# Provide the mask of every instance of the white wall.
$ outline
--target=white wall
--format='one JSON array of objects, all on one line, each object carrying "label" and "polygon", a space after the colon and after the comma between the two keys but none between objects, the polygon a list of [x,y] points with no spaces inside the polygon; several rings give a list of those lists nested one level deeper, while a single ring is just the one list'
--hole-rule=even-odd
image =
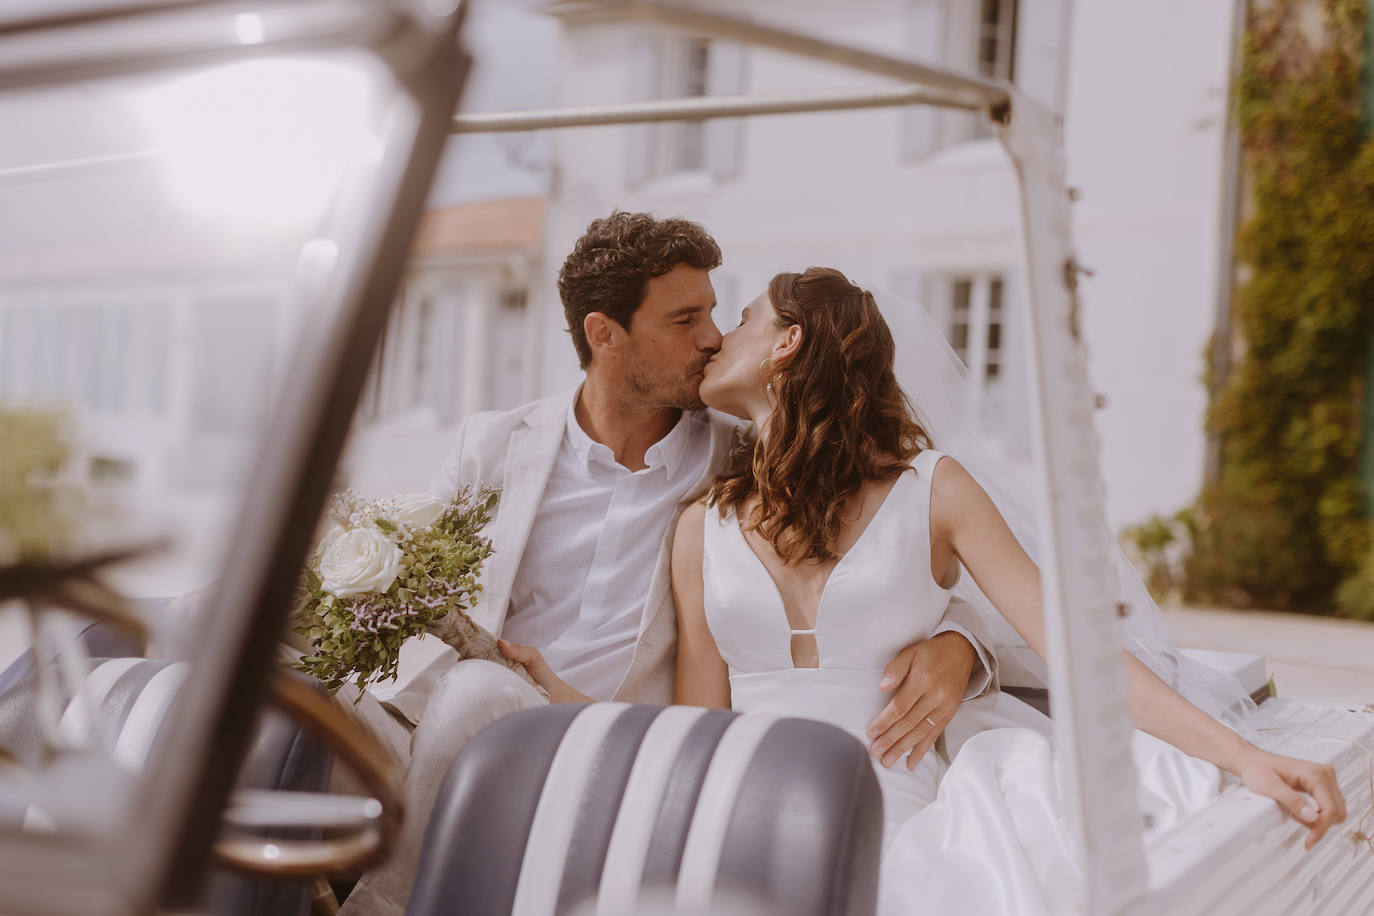
[{"label": "white wall", "polygon": [[1075,13],[1066,123],[1070,182],[1085,193],[1076,210],[1075,232],[1081,261],[1096,273],[1083,283],[1084,321],[1091,352],[1090,376],[1111,402],[1098,415],[1111,512],[1119,526],[1180,508],[1198,494],[1204,461],[1206,392],[1202,382],[1204,352],[1213,328],[1218,259],[1223,137],[1225,123],[1232,0],[1162,0],[1147,4],[1078,3]]}]

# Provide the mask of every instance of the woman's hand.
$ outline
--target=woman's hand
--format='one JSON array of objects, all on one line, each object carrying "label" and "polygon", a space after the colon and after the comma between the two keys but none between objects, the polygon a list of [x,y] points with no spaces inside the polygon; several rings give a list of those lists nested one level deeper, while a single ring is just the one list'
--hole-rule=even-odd
[{"label": "woman's hand", "polygon": [[[1310,829],[1305,846],[1310,849],[1334,823],[1342,822],[1346,816],[1344,800],[1331,767],[1277,755],[1255,747],[1180,696],[1141,661],[1123,650],[1129,685],[1130,712],[1136,727],[1161,739],[1188,754],[1207,760],[1241,777],[1250,790],[1275,800],[1289,815]],[[1039,571],[1024,552],[990,498],[966,470],[947,457],[937,464],[933,480],[931,511],[932,539],[947,539],[959,559],[988,598],[1043,660],[1046,656],[1046,640]]]},{"label": "woman's hand", "polygon": [[594,698],[585,695],[569,685],[555,674],[536,648],[515,644],[503,639],[498,639],[497,644],[499,649],[506,658],[516,661],[523,665],[533,680],[547,692],[551,703],[564,703],[568,702],[585,703],[597,702]]},{"label": "woman's hand", "polygon": [[1310,828],[1304,848],[1311,849],[1332,824],[1343,822],[1346,818],[1346,809],[1334,770],[1331,766],[1282,756],[1253,747],[1239,762],[1236,771],[1248,788],[1257,793],[1274,799],[1287,814]]}]

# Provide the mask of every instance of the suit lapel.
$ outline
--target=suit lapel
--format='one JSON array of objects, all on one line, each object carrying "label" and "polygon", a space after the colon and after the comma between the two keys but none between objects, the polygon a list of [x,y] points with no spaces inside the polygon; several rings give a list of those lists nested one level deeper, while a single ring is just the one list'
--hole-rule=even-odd
[{"label": "suit lapel", "polygon": [[485,599],[475,611],[475,621],[498,636],[504,623],[515,576],[547,483],[557,458],[566,427],[568,399],[550,399],[549,408],[531,414],[509,439],[502,482],[501,505],[494,524],[492,538],[491,577],[485,588]]}]

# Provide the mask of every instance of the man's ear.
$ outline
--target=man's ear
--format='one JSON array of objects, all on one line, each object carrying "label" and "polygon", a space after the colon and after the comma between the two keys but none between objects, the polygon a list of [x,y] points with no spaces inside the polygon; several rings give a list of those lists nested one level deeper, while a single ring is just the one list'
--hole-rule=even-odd
[{"label": "man's ear", "polygon": [[800,325],[793,324],[787,329],[779,343],[775,345],[771,358],[775,366],[784,366],[794,357],[801,345],[803,337],[803,332]]},{"label": "man's ear", "polygon": [[623,328],[616,322],[603,313],[594,311],[587,314],[583,320],[583,330],[590,347],[594,352],[601,351],[614,347],[625,333]]}]

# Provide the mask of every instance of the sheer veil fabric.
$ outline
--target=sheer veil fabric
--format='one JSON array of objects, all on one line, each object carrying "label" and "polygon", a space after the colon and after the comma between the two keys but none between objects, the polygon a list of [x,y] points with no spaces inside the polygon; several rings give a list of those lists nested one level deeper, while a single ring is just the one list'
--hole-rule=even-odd
[{"label": "sheer veil fabric", "polygon": [[[896,340],[896,374],[935,446],[960,462],[987,491],[1032,560],[1040,562],[1041,503],[1036,458],[1028,453],[1028,437],[1019,437],[979,386],[971,384],[969,372],[924,306],[887,291],[876,289],[872,292]],[[1163,615],[1120,547],[1115,551],[1119,601],[1129,610],[1121,622],[1122,645],[1189,701],[1232,728],[1245,731],[1245,720],[1255,706],[1237,679],[1180,653],[1169,632]],[[962,574],[953,592],[975,606],[986,625],[991,648],[998,656],[1004,684],[1046,688],[1049,677],[1044,663],[1008,624],[968,574]]]}]

